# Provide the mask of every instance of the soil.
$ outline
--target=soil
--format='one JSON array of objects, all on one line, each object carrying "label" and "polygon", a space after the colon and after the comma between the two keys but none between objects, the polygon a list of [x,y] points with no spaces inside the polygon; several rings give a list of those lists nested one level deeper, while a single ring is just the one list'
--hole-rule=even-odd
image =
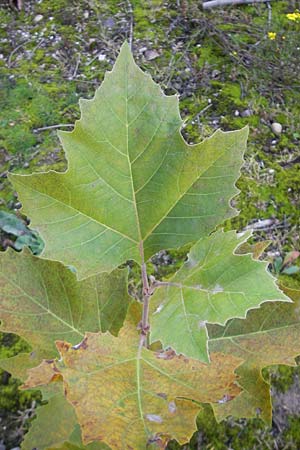
[{"label": "soil", "polygon": [[[300,103],[300,49],[299,44],[300,22],[287,19],[287,15],[300,7],[300,1],[280,1],[203,11],[199,0],[134,0],[130,1],[46,0],[25,0],[17,2],[3,0],[0,5],[0,88],[3,94],[0,98],[0,207],[3,212],[16,215],[26,226],[29,221],[20,214],[21,205],[7,178],[7,172],[27,173],[52,169],[60,171],[65,170],[66,162],[56,135],[57,128],[72,129],[72,125],[79,116],[78,97],[90,98],[113,63],[124,39],[132,39],[136,62],[159,83],[167,94],[178,93],[184,125],[182,133],[189,143],[195,143],[210,135],[218,128],[231,130],[250,125],[249,144],[242,173],[238,185],[241,193],[233,200],[241,215],[225,223],[225,229],[253,229],[253,242],[268,239],[272,241],[263,256],[270,261],[270,269],[284,283],[300,289],[300,274],[284,275],[279,260],[292,251],[299,251],[300,195],[300,136],[299,125]],[[272,383],[274,413],[272,427],[268,427],[258,419],[236,421],[231,418],[216,426],[208,409],[205,421],[199,421],[199,431],[184,449],[300,449],[299,382],[299,368],[279,367],[266,370],[265,375]],[[0,444],[9,450],[19,445],[27,428],[37,399],[17,391],[18,383],[3,372],[0,387]],[[153,261],[152,269],[156,276],[166,276],[175,271],[184,259],[187,249],[180,252],[161,252]],[[23,343],[14,337],[1,335],[0,358],[11,356],[22,349]],[[1,228],[0,235],[2,249],[15,245],[16,235]],[[140,287],[137,283],[133,266],[131,288],[134,295],[139,295]],[[170,443],[169,449],[178,449],[177,443]],[[300,264],[299,258],[292,262],[297,268]]]}]

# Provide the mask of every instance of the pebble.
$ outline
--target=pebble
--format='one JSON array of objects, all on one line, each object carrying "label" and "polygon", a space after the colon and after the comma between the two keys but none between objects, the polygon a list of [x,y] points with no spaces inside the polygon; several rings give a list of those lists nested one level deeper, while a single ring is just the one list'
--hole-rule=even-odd
[{"label": "pebble", "polygon": [[271,126],[271,128],[274,134],[279,135],[281,134],[282,130],[282,125],[280,123],[274,122],[273,122]]},{"label": "pebble", "polygon": [[247,110],[242,111],[241,115],[244,119],[244,117],[248,117],[252,116],[253,112],[253,111],[249,109],[245,109]]},{"label": "pebble", "polygon": [[35,16],[34,21],[36,23],[40,22],[43,18],[43,15],[39,14]]},{"label": "pebble", "polygon": [[145,57],[147,61],[153,60],[160,56],[160,54],[155,50],[147,50],[145,53]]}]

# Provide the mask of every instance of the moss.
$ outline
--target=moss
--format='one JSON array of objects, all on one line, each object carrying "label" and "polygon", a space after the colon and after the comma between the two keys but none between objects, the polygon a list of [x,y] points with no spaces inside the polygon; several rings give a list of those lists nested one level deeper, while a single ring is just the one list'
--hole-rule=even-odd
[{"label": "moss", "polygon": [[[5,372],[0,369],[0,381],[2,378],[2,383],[0,383],[0,411],[16,412],[30,406],[31,401],[35,398],[39,398],[40,397],[38,393],[34,393],[27,391],[19,391],[19,387],[21,383],[17,380],[7,376]],[[0,360],[11,357],[21,352],[25,352],[29,350],[28,344],[15,335],[3,333],[0,333]]]},{"label": "moss", "polygon": [[286,443],[286,448],[295,448],[295,449],[300,447],[300,418],[297,416],[290,416],[288,420],[288,429],[284,431],[284,439],[287,444]]},{"label": "moss", "polygon": [[[134,46],[139,63],[161,83],[168,94],[178,91],[181,97],[180,109],[185,122],[183,133],[189,142],[195,143],[208,136],[218,127],[230,130],[250,124],[250,135],[245,167],[238,183],[241,192],[234,202],[241,212],[239,216],[225,223],[226,229],[242,229],[255,219],[274,218],[281,224],[288,222],[289,226],[282,239],[283,251],[289,251],[298,245],[296,238],[299,232],[299,165],[292,163],[300,143],[298,118],[300,113],[300,94],[297,87],[299,70],[299,24],[289,22],[285,16],[290,7],[286,1],[272,2],[272,31],[277,33],[276,41],[267,39],[268,8],[261,4],[203,12],[198,1],[131,0],[134,14]],[[63,0],[22,3],[27,6],[21,14],[6,8],[0,8],[0,27],[1,53],[10,60],[10,68],[6,67],[4,59],[0,59],[0,87],[4,95],[0,99],[0,135],[2,171],[12,170],[24,173],[49,169],[64,170],[66,163],[55,131],[34,132],[35,128],[62,123],[73,123],[79,117],[78,96],[89,98],[116,56],[120,44],[128,35],[129,12],[127,3],[112,0],[88,2]],[[229,421],[216,425],[210,410],[206,410],[198,422],[203,448],[261,449],[274,447],[270,430],[265,428],[260,421]],[[168,278],[184,261],[188,248],[163,253],[147,265],[149,273],[158,278]],[[1,406],[15,411],[29,401],[17,389],[17,382],[10,379],[7,385],[1,385]],[[291,384],[298,368],[281,367],[269,369],[274,389],[285,391]],[[5,177],[0,185],[3,208],[13,208],[17,200]],[[284,439],[299,447],[297,418],[292,418]],[[10,356],[23,348],[19,341],[12,340],[9,347],[1,340],[1,357]],[[131,264],[131,287],[136,295],[140,295],[139,268]],[[138,51],[142,47],[158,50],[161,56],[150,62]],[[280,122],[285,130],[279,138],[273,135],[269,125],[274,121]],[[281,281],[291,287],[297,286],[299,276],[280,276]],[[30,32],[31,41],[17,34],[15,30]],[[198,434],[187,447],[197,449]],[[35,23],[34,19],[37,14],[43,14],[42,22]],[[96,59],[99,53],[107,55],[105,62]],[[174,442],[169,448],[178,448]],[[241,115],[247,110],[251,112],[247,115]]]}]

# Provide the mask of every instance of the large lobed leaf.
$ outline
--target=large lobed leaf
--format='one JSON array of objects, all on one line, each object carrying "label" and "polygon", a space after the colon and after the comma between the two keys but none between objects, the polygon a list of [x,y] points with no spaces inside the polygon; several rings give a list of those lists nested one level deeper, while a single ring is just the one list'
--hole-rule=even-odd
[{"label": "large lobed leaf", "polygon": [[160,340],[165,347],[172,347],[179,353],[204,361],[209,361],[207,345],[207,323],[217,323],[222,325],[233,317],[244,318],[249,309],[258,307],[262,302],[274,300],[291,301],[276,287],[274,278],[267,272],[267,263],[253,260],[251,255],[242,255],[234,254],[234,250],[248,238],[250,234],[239,236],[234,232],[228,232],[218,231],[210,236],[199,240],[191,249],[187,261],[171,279],[164,283],[158,288],[151,301],[152,314],[151,321],[151,341]]},{"label": "large lobed leaf", "polygon": [[114,337],[108,333],[87,334],[81,344],[75,348],[66,342],[58,341],[57,345],[60,355],[59,361],[45,361],[38,367],[29,371],[29,378],[23,387],[30,388],[45,384],[62,377],[67,400],[73,405],[82,430],[83,442],[87,444],[93,441],[104,441],[113,449],[128,449],[143,450],[151,443],[164,448],[169,439],[174,438],[184,444],[195,430],[195,419],[200,407],[198,402],[212,403],[235,397],[240,392],[235,382],[234,370],[241,364],[241,359],[228,355],[224,356],[220,353],[212,353],[212,363],[208,364],[176,355],[173,351],[161,352],[153,352],[141,347],[135,324],[128,320],[118,337]]},{"label": "large lobed leaf", "polygon": [[0,307],[1,331],[16,333],[22,337],[38,352],[50,358],[56,356],[55,339],[66,339],[74,344],[80,342],[87,330],[92,332],[109,330],[116,335],[123,323],[129,303],[129,296],[127,292],[127,269],[117,270],[110,274],[100,274],[78,282],[75,273],[58,263],[45,260],[35,257],[28,251],[17,253],[11,249],[4,252],[0,253]]},{"label": "large lobed leaf", "polygon": [[215,415],[219,421],[230,415],[237,417],[254,417],[259,414],[266,422],[271,422],[272,414],[270,391],[270,386],[264,379],[261,372],[264,367],[276,364],[295,365],[295,357],[300,354],[300,291],[284,288],[284,291],[295,303],[265,303],[259,309],[248,312],[246,320],[233,319],[224,327],[215,325],[209,327],[209,351],[218,352],[242,358],[244,362],[238,369],[239,383],[243,390],[242,394],[231,402],[226,404],[213,405]]},{"label": "large lobed leaf", "polygon": [[51,172],[32,175],[10,175],[10,179],[18,193],[25,212],[32,220],[32,226],[40,232],[45,242],[45,249],[41,257],[57,260],[76,267],[79,280],[102,271],[110,271],[127,260],[133,259],[140,263],[143,259],[143,246],[146,259],[161,249],[178,247],[207,235],[219,223],[237,212],[229,206],[229,200],[238,192],[234,184],[239,175],[248,133],[247,129],[226,133],[218,131],[210,138],[197,145],[188,145],[179,133],[182,122],[179,112],[177,96],[165,96],[156,83],[135,64],[129,46],[126,42],[122,48],[113,70],[108,74],[92,100],[80,102],[82,115],[73,132],[60,132],[60,137],[68,159],[68,170],[64,173]]}]

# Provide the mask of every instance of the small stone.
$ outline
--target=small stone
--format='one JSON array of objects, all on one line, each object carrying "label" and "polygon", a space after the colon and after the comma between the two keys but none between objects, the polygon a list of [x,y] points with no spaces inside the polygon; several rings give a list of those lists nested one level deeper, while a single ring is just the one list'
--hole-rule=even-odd
[{"label": "small stone", "polygon": [[238,110],[235,110],[234,115],[236,117],[238,117],[240,114]]},{"label": "small stone", "polygon": [[160,56],[158,52],[155,50],[147,50],[145,53],[145,57],[148,61],[153,60]]},{"label": "small stone", "polygon": [[83,15],[85,19],[88,19],[89,17],[89,11],[84,11]]},{"label": "small stone", "polygon": [[105,19],[104,26],[108,28],[112,28],[115,24],[115,20],[112,18],[108,18],[106,21]]},{"label": "small stone", "polygon": [[273,122],[271,126],[271,128],[274,134],[276,135],[280,135],[282,132],[282,125],[280,123],[274,122]]},{"label": "small stone", "polygon": [[215,68],[212,72],[212,78],[216,78],[220,75],[220,71],[216,69]]},{"label": "small stone", "polygon": [[98,60],[101,61],[105,61],[106,57],[106,55],[104,54],[99,54],[98,56]]},{"label": "small stone", "polygon": [[34,21],[35,23],[39,23],[43,18],[43,15],[39,14],[35,16]]},{"label": "small stone", "polygon": [[241,115],[244,119],[244,117],[248,117],[252,116],[253,112],[252,110],[248,109],[245,110],[241,112]]}]

